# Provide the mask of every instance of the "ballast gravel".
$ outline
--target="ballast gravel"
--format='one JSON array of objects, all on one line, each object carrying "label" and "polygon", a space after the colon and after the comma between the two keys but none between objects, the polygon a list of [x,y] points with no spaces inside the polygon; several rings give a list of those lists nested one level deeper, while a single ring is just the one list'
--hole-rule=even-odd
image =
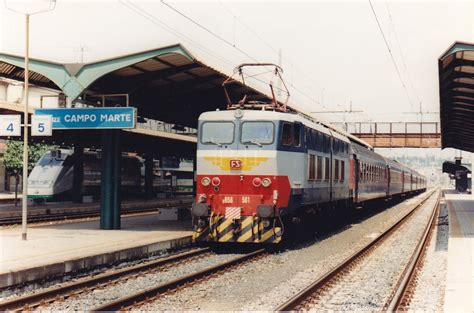
[{"label": "ballast gravel", "polygon": [[[320,234],[313,242],[277,253],[243,265],[209,280],[197,283],[191,287],[163,296],[153,302],[134,309],[151,311],[170,310],[204,310],[208,311],[229,310],[272,310],[303,289],[316,278],[327,271],[370,241],[407,212],[428,193],[424,193],[364,219],[341,227],[329,233]],[[228,260],[236,256],[235,254],[215,256],[212,260],[207,258],[161,272],[150,274],[101,290],[39,308],[40,310],[57,311],[88,310],[112,300],[131,294]],[[374,306],[369,306],[361,309],[369,309]]]},{"label": "ballast gravel", "polygon": [[427,250],[425,260],[422,269],[417,278],[417,285],[409,306],[409,310],[420,311],[426,311],[439,312],[443,311],[446,282],[447,268],[449,230],[448,213],[447,204],[441,204],[436,231],[432,237],[430,244]]},{"label": "ballast gravel", "polygon": [[163,296],[152,302],[136,308],[138,310],[154,311],[171,310],[201,310],[205,311],[228,310],[272,310],[299,291],[303,289],[317,277],[324,273],[370,241],[409,210],[427,194],[422,194],[359,222],[349,225],[329,234],[325,234],[314,243],[306,246],[284,251],[244,265],[210,280],[196,284],[179,292]]},{"label": "ballast gravel", "polygon": [[392,235],[388,239],[382,243],[359,264],[352,268],[349,273],[323,294],[310,309],[317,310],[356,311],[361,310],[382,311],[390,296],[391,292],[395,286],[418,243],[431,215],[434,205],[436,202],[436,197],[432,196],[413,216]]},{"label": "ballast gravel", "polygon": [[214,254],[207,256],[203,256],[191,262],[182,264],[175,267],[168,268],[158,271],[147,273],[142,276],[123,281],[116,284],[93,290],[92,292],[86,292],[62,301],[55,302],[50,305],[39,308],[39,310],[58,311],[79,311],[90,310],[94,308],[123,297],[129,296],[152,287],[175,279],[203,269],[212,266],[216,265],[229,260],[237,256],[236,254]]}]

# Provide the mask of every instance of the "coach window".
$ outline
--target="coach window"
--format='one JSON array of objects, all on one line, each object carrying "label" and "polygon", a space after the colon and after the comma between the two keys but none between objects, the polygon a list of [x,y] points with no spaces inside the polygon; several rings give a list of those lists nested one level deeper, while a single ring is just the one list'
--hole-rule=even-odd
[{"label": "coach window", "polygon": [[361,166],[361,180],[363,181],[367,180],[366,179],[365,164],[366,163],[362,163]]},{"label": "coach window", "polygon": [[288,145],[288,146],[292,144],[292,125],[288,123],[284,122],[283,125],[282,133],[282,137],[281,141],[283,145]]},{"label": "coach window", "polygon": [[316,164],[315,159],[315,155],[309,154],[309,166],[308,170],[309,172],[308,179],[311,180],[315,180],[316,178],[316,167],[315,169]]},{"label": "coach window", "polygon": [[343,181],[345,180],[345,162],[341,160],[341,164],[340,167],[341,169],[340,180]]},{"label": "coach window", "polygon": [[330,166],[330,160],[327,156],[325,159],[325,175],[324,179],[327,180],[329,180]]},{"label": "coach window", "polygon": [[322,171],[323,163],[322,159],[324,159],[320,156],[317,156],[317,179],[320,180],[322,179]]}]

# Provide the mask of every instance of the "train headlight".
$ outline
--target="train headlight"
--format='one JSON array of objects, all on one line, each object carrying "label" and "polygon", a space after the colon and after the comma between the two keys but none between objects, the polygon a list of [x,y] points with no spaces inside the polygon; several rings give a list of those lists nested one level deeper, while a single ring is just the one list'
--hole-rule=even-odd
[{"label": "train headlight", "polygon": [[259,177],[255,177],[252,181],[252,185],[255,187],[260,187],[262,183],[261,179]]},{"label": "train headlight", "polygon": [[267,178],[264,178],[262,181],[262,185],[265,187],[269,187],[271,184],[271,179]]},{"label": "train headlight", "polygon": [[201,179],[201,184],[204,186],[209,186],[211,182],[210,178],[206,177],[205,177]]},{"label": "train headlight", "polygon": [[221,182],[220,178],[218,177],[213,177],[212,180],[212,185],[215,187],[219,186]]}]

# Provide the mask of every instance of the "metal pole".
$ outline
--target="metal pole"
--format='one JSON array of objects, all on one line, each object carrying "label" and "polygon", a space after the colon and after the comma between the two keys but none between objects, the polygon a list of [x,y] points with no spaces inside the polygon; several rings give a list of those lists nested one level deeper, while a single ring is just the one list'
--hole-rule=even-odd
[{"label": "metal pole", "polygon": [[28,115],[29,81],[29,22],[30,14],[25,14],[26,22],[26,38],[25,61],[24,91],[25,106],[24,109],[24,130],[23,137],[24,141],[23,154],[23,173],[22,177],[23,181],[22,196],[22,240],[27,240],[27,200],[28,178]]}]

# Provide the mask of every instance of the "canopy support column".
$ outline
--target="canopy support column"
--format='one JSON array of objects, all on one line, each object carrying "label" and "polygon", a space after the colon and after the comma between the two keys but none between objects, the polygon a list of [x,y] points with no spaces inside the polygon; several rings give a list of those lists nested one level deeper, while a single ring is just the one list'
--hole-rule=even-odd
[{"label": "canopy support column", "polygon": [[121,130],[104,130],[102,133],[102,162],[101,185],[101,200],[100,229],[120,229],[121,225],[120,217],[121,201],[120,193],[121,189],[121,137]]},{"label": "canopy support column", "polygon": [[149,153],[145,155],[145,195],[147,199],[151,199],[154,197],[153,190],[153,167],[154,169],[153,154]]}]

